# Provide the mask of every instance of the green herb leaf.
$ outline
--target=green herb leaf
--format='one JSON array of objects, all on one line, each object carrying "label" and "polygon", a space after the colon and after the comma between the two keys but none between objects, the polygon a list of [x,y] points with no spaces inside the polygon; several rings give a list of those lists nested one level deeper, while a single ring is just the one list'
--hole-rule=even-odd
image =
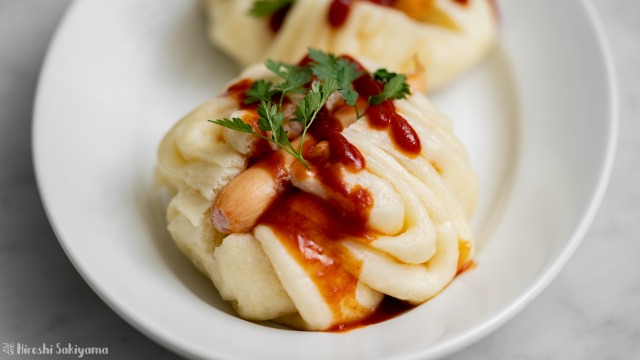
[{"label": "green herb leaf", "polygon": [[292,3],[295,0],[256,0],[252,5],[248,13],[252,16],[259,18],[264,18],[268,17],[272,15],[284,7]]},{"label": "green herb leaf", "polygon": [[217,120],[208,120],[208,121],[236,131],[253,134],[254,130],[250,124],[246,124],[242,119],[235,117],[237,118],[230,119],[226,118]]},{"label": "green herb leaf", "polygon": [[319,50],[310,48],[308,52],[310,57],[314,62],[311,66],[313,74],[320,80],[336,79],[337,58],[332,53],[326,53]]},{"label": "green herb leaf", "polygon": [[243,101],[247,104],[263,101],[271,101],[272,97],[278,92],[272,88],[274,83],[261,79],[254,82],[251,88],[245,91],[247,98]]},{"label": "green herb leaf", "polygon": [[330,96],[338,89],[338,85],[337,81],[331,79],[323,82],[317,81],[312,83],[310,90],[300,102],[297,107],[295,113],[296,117],[290,120],[303,123],[303,132],[302,130],[300,145],[298,151],[300,153],[302,152],[305,136],[320,111]]},{"label": "green herb leaf", "polygon": [[304,97],[297,105],[295,113],[295,117],[290,120],[293,121],[304,123],[310,118],[315,110],[317,105],[320,101],[320,95],[309,92]]},{"label": "green herb leaf", "polygon": [[376,71],[373,75],[374,79],[383,83],[383,84],[388,82],[388,81],[399,74],[391,72],[384,68],[381,68]]},{"label": "green herb leaf", "polygon": [[274,138],[274,140],[278,140],[275,133],[278,133],[278,129],[282,127],[285,121],[285,117],[283,113],[279,110],[277,105],[263,100],[257,109],[258,116],[259,114],[258,125],[259,129],[263,131],[271,131]]},{"label": "green herb leaf", "polygon": [[359,95],[355,90],[352,85],[353,81],[362,75],[356,68],[356,66],[351,62],[345,59],[341,58],[337,60],[336,75],[336,79],[338,82],[339,87],[338,89],[342,95],[347,104],[351,106],[355,106]]},{"label": "green herb leaf", "polygon": [[309,56],[315,62],[311,65],[313,74],[319,79],[324,81],[331,80],[335,80],[338,85],[338,90],[342,95],[347,104],[351,106],[355,106],[359,95],[352,86],[353,81],[362,75],[353,63],[343,58],[336,58],[333,54],[327,53],[314,49],[309,49]]},{"label": "green herb leaf", "polygon": [[321,95],[321,100],[318,106],[318,110],[323,107],[328,99],[335,91],[339,89],[339,83],[335,80],[328,80],[321,83],[316,83],[312,84],[311,93],[317,93]]},{"label": "green herb leaf", "polygon": [[278,90],[284,94],[288,92],[303,92],[307,90],[303,87],[310,82],[312,77],[311,69],[305,66],[292,65],[280,62],[276,62],[268,59],[266,63],[267,68],[283,79],[284,81],[275,85],[275,89]]},{"label": "green herb leaf", "polygon": [[370,97],[369,100],[372,104],[379,104],[385,100],[394,99],[403,99],[411,94],[409,86],[406,82],[406,77],[404,74],[400,74],[389,72],[385,69],[380,69],[374,73],[374,78],[384,84],[384,88],[380,94]]}]

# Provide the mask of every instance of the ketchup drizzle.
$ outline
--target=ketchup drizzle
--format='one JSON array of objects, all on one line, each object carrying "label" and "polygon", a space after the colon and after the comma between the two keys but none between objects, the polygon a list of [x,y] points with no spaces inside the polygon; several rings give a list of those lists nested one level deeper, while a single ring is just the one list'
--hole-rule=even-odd
[{"label": "ketchup drizzle", "polygon": [[[391,133],[391,138],[398,149],[411,158],[420,154],[421,150],[420,140],[417,133],[413,128],[396,110],[391,100],[386,100],[381,103],[370,106],[366,113],[369,122],[372,127],[379,130],[390,129]],[[369,75],[364,74],[354,82],[354,87],[358,93],[367,97],[379,94],[382,90],[383,86]]]},{"label": "ketchup drizzle", "polygon": [[332,27],[337,28],[343,26],[347,19],[352,5],[352,0],[333,0],[330,5],[329,9],[328,18],[329,23]]},{"label": "ketchup drizzle", "polygon": [[290,3],[284,6],[272,15],[269,19],[269,26],[271,30],[273,33],[277,33],[279,31],[283,24],[286,17],[287,16],[292,4]]},{"label": "ketchup drizzle", "polygon": [[329,114],[325,107],[318,114],[316,120],[310,129],[312,134],[320,141],[327,141],[329,146],[330,161],[343,164],[349,171],[356,172],[365,168],[366,162],[364,157],[358,149],[352,144],[341,134],[342,126],[339,121]]},{"label": "ketchup drizzle", "polygon": [[244,106],[244,101],[247,97],[245,92],[252,87],[253,83],[253,79],[241,79],[236,82],[230,85],[226,90],[224,94],[231,97],[238,102],[239,106]]}]

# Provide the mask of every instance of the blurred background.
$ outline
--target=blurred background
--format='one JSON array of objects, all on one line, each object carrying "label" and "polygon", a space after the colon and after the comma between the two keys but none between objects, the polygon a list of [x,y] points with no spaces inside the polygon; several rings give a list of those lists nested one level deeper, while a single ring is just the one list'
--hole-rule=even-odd
[{"label": "blurred background", "polygon": [[[32,162],[31,143],[32,108],[40,69],[50,41],[70,0],[0,0],[0,342],[17,341],[30,344],[53,343],[57,342],[109,348],[109,358],[174,359],[178,357],[132,328],[103,303],[78,274],[62,250],[47,219],[37,191]],[[640,155],[640,2],[636,0],[591,0],[604,27],[617,72],[620,109],[620,128],[616,159],[608,189],[594,222],[574,256],[548,288],[518,315],[489,336],[449,358],[457,360],[478,359],[640,359],[640,269],[638,257],[640,253]]]}]

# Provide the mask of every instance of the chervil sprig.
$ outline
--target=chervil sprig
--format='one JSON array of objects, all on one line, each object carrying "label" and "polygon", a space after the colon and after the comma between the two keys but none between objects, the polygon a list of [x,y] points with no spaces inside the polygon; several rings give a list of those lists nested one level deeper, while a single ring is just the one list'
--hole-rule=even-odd
[{"label": "chervil sprig", "polygon": [[248,97],[243,101],[247,104],[263,101],[268,102],[279,92],[272,88],[274,87],[272,82],[261,79],[256,81],[255,81],[250,89],[246,90],[245,95]]},{"label": "chervil sprig", "polygon": [[408,84],[406,82],[406,76],[403,74],[399,74],[387,71],[386,69],[378,69],[373,75],[374,79],[384,84],[382,92],[369,98],[369,102],[373,104],[379,104],[384,101],[390,99],[403,99],[411,94]]},{"label": "chervil sprig", "polygon": [[317,81],[312,83],[310,91],[305,96],[296,107],[295,116],[291,121],[301,122],[303,125],[300,144],[298,152],[302,152],[305,135],[316,118],[318,113],[322,108],[330,96],[338,89],[338,85],[337,81],[331,79],[323,82]]},{"label": "chervil sprig", "polygon": [[330,53],[325,53],[319,50],[309,49],[309,57],[316,63],[312,68],[313,73],[319,80],[335,80],[338,84],[338,90],[347,104],[354,107],[358,118],[360,118],[356,104],[359,95],[352,86],[353,81],[357,79],[362,74],[353,63],[343,58],[339,58]]},{"label": "chervil sprig", "polygon": [[276,62],[268,59],[266,63],[267,68],[285,80],[273,86],[274,91],[280,93],[279,107],[281,108],[286,94],[290,92],[299,93],[303,93],[308,90],[304,87],[312,80],[312,73],[310,68],[305,66],[292,65],[280,62]]},{"label": "chervil sprig", "polygon": [[294,147],[289,140],[284,125],[285,118],[284,113],[279,110],[276,104],[264,100],[258,105],[257,112],[259,117],[257,124],[259,130],[271,135],[266,136],[256,130],[249,124],[244,123],[242,119],[237,117],[230,119],[227,118],[209,121],[216,124],[233,130],[251,134],[260,138],[266,140],[275,144],[299,160],[308,168],[309,166],[299,150]]},{"label": "chervil sprig", "polygon": [[236,118],[229,119],[227,118],[215,120],[208,120],[208,121],[230,129],[237,131],[251,134],[255,134],[253,127],[249,124],[245,123],[241,118],[234,117]]}]

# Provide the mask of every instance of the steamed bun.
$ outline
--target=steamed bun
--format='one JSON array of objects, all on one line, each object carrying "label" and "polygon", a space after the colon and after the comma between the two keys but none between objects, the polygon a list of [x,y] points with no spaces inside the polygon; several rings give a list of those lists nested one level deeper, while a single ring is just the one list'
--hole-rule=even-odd
[{"label": "steamed bun", "polygon": [[[248,124],[256,123],[256,109],[243,102],[243,88],[260,80],[277,82],[277,77],[262,64],[246,69],[227,91],[200,106],[177,123],[166,135],[159,146],[157,172],[161,181],[173,191],[167,211],[168,229],[178,247],[213,283],[225,300],[230,301],[240,316],[250,320],[271,320],[308,330],[328,330],[363,321],[372,315],[384,300],[391,297],[416,306],[441,292],[470,261],[473,255],[473,238],[467,222],[476,202],[477,181],[463,146],[454,134],[452,123],[421,94],[369,105],[360,119],[346,122],[343,129],[332,128],[330,136],[311,129],[304,150],[310,166],[296,160],[286,166],[279,162],[274,165],[284,190],[274,196],[274,202],[265,206],[266,210],[248,230],[223,232],[212,224],[218,200],[229,184],[254,170],[271,171],[266,166],[283,159],[278,150],[260,145],[256,138],[209,123],[210,119],[237,118]],[[322,114],[316,121],[319,128],[345,108],[336,90],[321,110]],[[374,118],[382,110],[390,111],[391,121],[401,121],[400,131],[381,128]],[[253,204],[258,195],[254,190],[236,193],[240,201],[231,205],[238,208],[244,203]],[[285,117],[294,117],[288,106],[294,106],[302,98],[296,94],[284,101]],[[402,145],[402,136],[407,136],[419,147]],[[292,124],[287,135],[294,137],[301,131]],[[374,81],[368,72],[358,79]],[[348,150],[351,157],[335,158]],[[360,102],[368,101],[360,94]]]},{"label": "steamed bun", "polygon": [[[432,90],[441,87],[481,60],[496,41],[497,33],[497,19],[494,0],[399,0],[374,3],[366,0],[341,1],[340,3],[351,3],[343,23],[337,26],[330,22],[335,0],[294,0],[288,10],[276,16],[285,15],[278,29],[274,31],[271,18],[259,18],[248,14],[255,0],[206,0],[206,10],[209,21],[209,37],[212,43],[237,61],[242,67],[269,59],[291,62],[300,59],[309,48],[350,55],[361,60],[368,59],[393,71],[409,73],[419,64],[426,69],[426,88]],[[384,6],[379,3],[390,3]]]}]

